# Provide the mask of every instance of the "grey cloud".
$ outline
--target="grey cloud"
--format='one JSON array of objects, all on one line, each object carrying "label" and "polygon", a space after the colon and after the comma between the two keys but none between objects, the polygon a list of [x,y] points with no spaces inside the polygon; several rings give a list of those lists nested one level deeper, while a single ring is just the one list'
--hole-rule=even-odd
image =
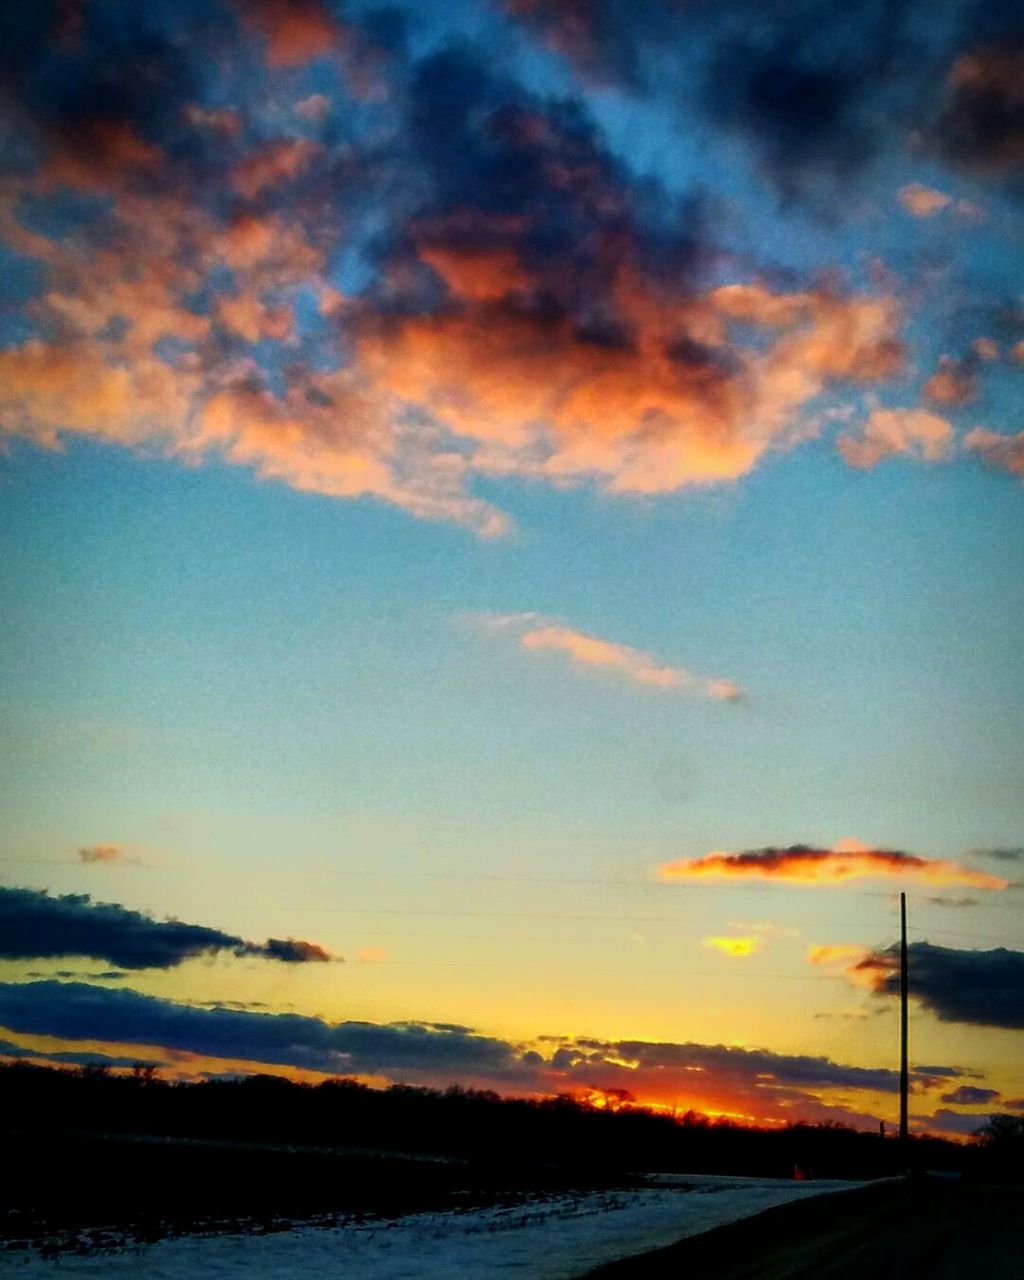
[{"label": "grey cloud", "polygon": [[1000,1091],[979,1087],[963,1085],[941,1096],[941,1101],[952,1105],[965,1106],[971,1106],[982,1105],[994,1101],[1000,1097]]},{"label": "grey cloud", "polygon": [[46,959],[76,955],[109,962],[124,969],[171,968],[191,958],[223,952],[295,963],[330,959],[327,952],[316,944],[294,939],[272,939],[260,945],[215,928],[173,920],[157,921],[145,914],[114,903],[93,902],[88,894],[52,896],[46,891],[17,888],[0,888],[0,957],[10,959]]},{"label": "grey cloud", "polygon": [[[1024,1030],[1024,953],[1004,948],[985,950],[957,950],[922,942],[911,943],[909,951],[911,995],[942,1021]],[[871,975],[877,992],[891,997],[899,994],[898,957],[896,947],[873,952],[853,968]]]}]

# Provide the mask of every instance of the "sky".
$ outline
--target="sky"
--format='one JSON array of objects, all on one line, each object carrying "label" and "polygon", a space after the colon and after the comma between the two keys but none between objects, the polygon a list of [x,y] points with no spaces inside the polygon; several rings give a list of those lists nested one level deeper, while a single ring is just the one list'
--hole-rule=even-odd
[{"label": "sky", "polygon": [[624,1088],[641,1103],[771,1124],[826,1119],[867,1127],[896,1118],[898,893],[910,899],[913,1127],[962,1136],[997,1111],[1024,1111],[1024,671],[1024,29],[1017,4],[728,0],[460,0],[443,6],[324,0],[40,0],[8,18],[0,65],[0,1056],[39,1062],[155,1062],[169,1078],[255,1071],[589,1097]]}]

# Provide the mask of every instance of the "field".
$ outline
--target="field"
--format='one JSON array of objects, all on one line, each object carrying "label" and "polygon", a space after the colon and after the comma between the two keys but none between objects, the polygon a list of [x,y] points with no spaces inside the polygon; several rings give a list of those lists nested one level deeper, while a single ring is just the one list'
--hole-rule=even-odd
[{"label": "field", "polygon": [[532,1277],[536,1280],[566,1280],[608,1261],[651,1250],[777,1205],[854,1186],[843,1182],[798,1183],[775,1179],[655,1175],[649,1178],[589,1180],[554,1170],[501,1169],[462,1161],[374,1155],[369,1153],[246,1147],[231,1143],[65,1138],[52,1148],[38,1142],[14,1149],[7,1169],[21,1169],[8,1183],[0,1268],[31,1276],[60,1273],[142,1280],[198,1280],[213,1275],[286,1276],[293,1280],[334,1275],[350,1280],[437,1280],[455,1275]]}]

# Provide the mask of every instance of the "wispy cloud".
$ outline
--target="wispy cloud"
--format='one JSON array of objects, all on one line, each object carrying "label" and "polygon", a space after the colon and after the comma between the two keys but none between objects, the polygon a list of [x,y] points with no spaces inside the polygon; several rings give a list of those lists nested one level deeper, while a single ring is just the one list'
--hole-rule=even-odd
[{"label": "wispy cloud", "polygon": [[1008,846],[973,850],[974,855],[1002,862],[1024,863],[1024,847]]},{"label": "wispy cloud", "polygon": [[533,653],[548,651],[562,655],[575,667],[601,669],[632,683],[666,691],[679,691],[724,701],[739,701],[745,695],[739,685],[731,679],[700,677],[681,667],[665,664],[645,651],[587,634],[532,612],[505,615],[482,615],[479,620],[485,629],[494,633],[514,635],[521,649]]},{"label": "wispy cloud", "polygon": [[847,967],[858,962],[868,954],[868,949],[858,944],[822,944],[809,946],[806,954],[807,962],[813,965],[826,967],[836,965]]},{"label": "wispy cloud", "polygon": [[849,839],[828,850],[798,844],[787,848],[769,847],[737,853],[714,851],[700,858],[674,861],[659,867],[659,878],[668,881],[701,880],[723,881],[761,879],[808,885],[839,884],[866,878],[884,878],[934,886],[959,886],[997,890],[1005,889],[1010,884],[1006,879],[950,861],[933,860],[901,851],[872,848]]}]

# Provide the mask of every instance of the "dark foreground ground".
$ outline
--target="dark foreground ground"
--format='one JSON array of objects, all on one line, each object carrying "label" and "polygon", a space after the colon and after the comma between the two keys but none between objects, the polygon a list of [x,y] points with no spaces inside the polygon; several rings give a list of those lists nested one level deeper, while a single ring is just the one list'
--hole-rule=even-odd
[{"label": "dark foreground ground", "polygon": [[926,1179],[918,1183],[890,1183],[771,1209],[757,1216],[652,1253],[603,1266],[587,1274],[589,1280],[781,1280],[1024,1280],[1024,1187],[986,1185]]},{"label": "dark foreground ground", "polygon": [[66,1252],[83,1253],[153,1242],[175,1235],[281,1231],[301,1222],[397,1218],[411,1212],[463,1210],[484,1206],[519,1205],[551,1194],[627,1185],[629,1179],[603,1177],[590,1171],[493,1161],[344,1149],[87,1133],[12,1132],[0,1130],[0,1253],[29,1248],[55,1258]]}]

